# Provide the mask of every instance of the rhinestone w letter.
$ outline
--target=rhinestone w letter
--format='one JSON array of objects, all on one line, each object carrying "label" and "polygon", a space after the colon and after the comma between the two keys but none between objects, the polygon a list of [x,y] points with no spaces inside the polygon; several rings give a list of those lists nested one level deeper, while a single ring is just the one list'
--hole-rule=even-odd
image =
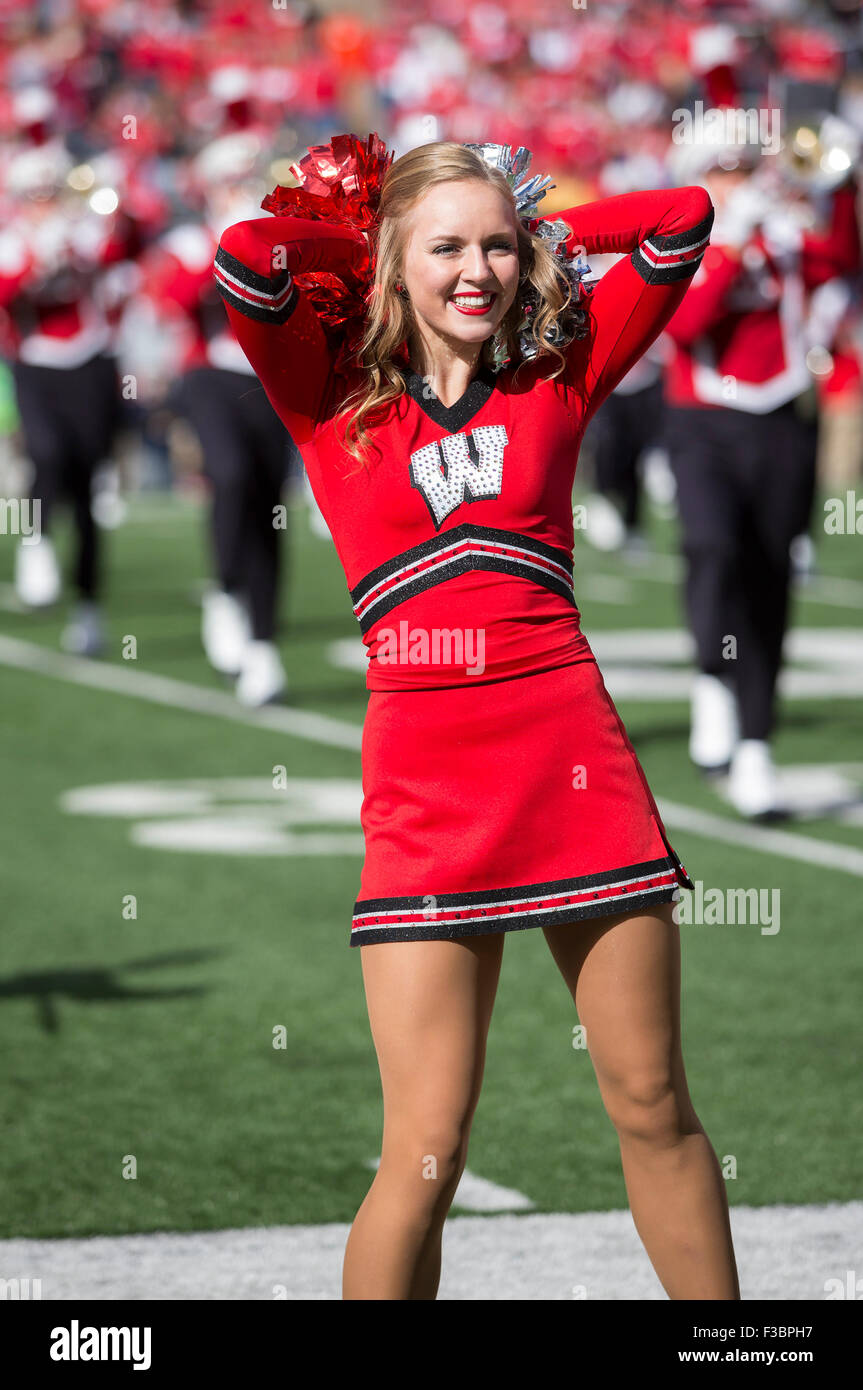
[{"label": "rhinestone w letter", "polygon": [[504,452],[508,439],[505,427],[501,425],[477,427],[471,431],[447,436],[414,452],[409,466],[411,485],[422,493],[437,529],[448,516],[463,503],[500,496]]}]

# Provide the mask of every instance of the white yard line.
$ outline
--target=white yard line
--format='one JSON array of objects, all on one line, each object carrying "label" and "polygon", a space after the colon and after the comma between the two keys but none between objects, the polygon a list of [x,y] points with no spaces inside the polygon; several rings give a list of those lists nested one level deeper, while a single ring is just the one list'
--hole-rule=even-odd
[{"label": "white yard line", "polygon": [[55,652],[39,645],[0,635],[0,664],[34,672],[79,685],[145,700],[152,703],[228,719],[234,722],[281,732],[311,741],[358,751],[361,745],[362,728],[348,722],[285,706],[268,706],[262,709],[249,709],[239,704],[232,695],[168,677],[134,669],[133,662],[126,667]]},{"label": "white yard line", "polygon": [[[863,582],[845,577],[814,573],[806,582],[795,581],[792,590],[793,599],[858,610],[863,609]],[[684,562],[679,555],[650,554],[640,559],[636,570],[621,559],[619,573],[621,577],[652,582],[682,584],[685,576]],[[580,551],[577,546],[575,559],[576,567],[576,595],[579,591],[579,575],[581,571],[581,555],[597,554],[588,547]],[[591,569],[589,558],[584,561],[583,572],[585,577],[599,572]]]},{"label": "white yard line", "polygon": [[[40,1280],[42,1300],[340,1300],[342,1263],[349,1225],[332,1223],[226,1230],[187,1234],[167,1233],[77,1239],[0,1241],[0,1279]],[[668,1300],[639,1239],[628,1209],[602,1212],[449,1217],[444,1228],[440,1301],[481,1301]],[[849,1271],[861,1271],[860,1231],[863,1226],[863,1201],[819,1205],[731,1206],[731,1223],[743,1299],[822,1301],[848,1285]]]},{"label": "white yard line", "polygon": [[801,599],[853,608],[859,612],[863,605],[863,583],[853,579],[815,574],[808,582],[798,585],[794,591],[795,596]]},{"label": "white yard line", "polygon": [[657,805],[666,827],[688,832],[713,840],[717,840],[793,860],[837,869],[863,878],[863,851],[852,847],[825,841],[797,833],[744,822],[735,822],[699,809],[657,798]]},{"label": "white yard line", "polygon": [[[453,1205],[460,1210],[476,1213],[485,1212],[492,1213],[526,1211],[532,1209],[534,1204],[529,1198],[517,1190],[504,1187],[481,1177],[465,1169],[458,1184]],[[366,1166],[375,1171],[378,1167],[381,1160],[377,1157],[368,1161]]]}]

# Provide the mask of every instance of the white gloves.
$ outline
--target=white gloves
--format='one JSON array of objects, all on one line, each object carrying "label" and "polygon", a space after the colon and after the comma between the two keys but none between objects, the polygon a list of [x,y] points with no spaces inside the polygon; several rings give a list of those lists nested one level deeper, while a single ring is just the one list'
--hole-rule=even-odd
[{"label": "white gloves", "polygon": [[719,246],[724,245],[740,249],[751,240],[756,231],[769,216],[775,207],[775,203],[750,178],[736,187],[723,206],[718,209],[710,241]]}]

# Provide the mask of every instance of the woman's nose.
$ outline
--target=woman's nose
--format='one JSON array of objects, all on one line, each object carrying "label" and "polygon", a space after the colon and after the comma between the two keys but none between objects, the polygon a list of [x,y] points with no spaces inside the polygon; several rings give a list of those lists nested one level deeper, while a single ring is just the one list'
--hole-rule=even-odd
[{"label": "woman's nose", "polygon": [[480,283],[490,278],[489,263],[486,253],[480,249],[467,251],[463,270],[464,274]]}]

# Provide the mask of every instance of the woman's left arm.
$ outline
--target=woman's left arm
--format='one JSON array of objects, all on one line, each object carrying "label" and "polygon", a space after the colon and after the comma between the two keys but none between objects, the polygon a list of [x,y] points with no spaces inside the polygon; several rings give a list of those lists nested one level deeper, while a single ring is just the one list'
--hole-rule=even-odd
[{"label": "woman's left arm", "polygon": [[556,215],[573,229],[566,243],[570,255],[582,247],[585,254],[622,253],[626,256],[609,270],[595,286],[587,302],[591,323],[588,337],[574,340],[566,350],[568,362],[566,378],[583,396],[582,425],[586,423],[666,325],[681,302],[707,246],[714,217],[713,205],[706,190],[697,185],[683,188],[623,194],[569,209]]}]

